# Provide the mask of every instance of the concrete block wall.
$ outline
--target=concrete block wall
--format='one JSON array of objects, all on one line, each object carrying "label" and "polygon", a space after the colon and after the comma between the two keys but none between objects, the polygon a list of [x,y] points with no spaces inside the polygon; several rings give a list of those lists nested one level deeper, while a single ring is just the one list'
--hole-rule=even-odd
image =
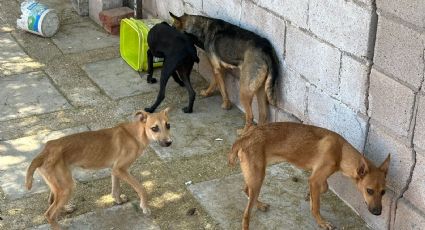
[{"label": "concrete block wall", "polygon": [[[362,216],[373,229],[421,229],[425,224],[425,90],[423,86],[425,63],[425,3],[421,0],[400,1],[396,0],[229,0],[175,0],[165,1],[145,0],[143,5],[146,17],[158,17],[170,20],[169,11],[177,15],[185,13],[204,15],[222,19],[255,32],[269,39],[273,45],[279,57],[282,71],[276,87],[277,107],[269,106],[269,121],[294,121],[318,125],[336,131],[342,135],[376,164],[380,164],[390,152],[392,157],[388,178],[388,189],[384,199],[384,210],[382,216],[375,216],[369,213],[360,194],[350,180],[338,174],[330,179],[331,188],[357,212]],[[233,71],[227,74],[225,81],[232,102],[240,108],[238,73]],[[212,76],[211,67],[202,51],[198,51],[201,61],[196,69],[210,81]]]}]

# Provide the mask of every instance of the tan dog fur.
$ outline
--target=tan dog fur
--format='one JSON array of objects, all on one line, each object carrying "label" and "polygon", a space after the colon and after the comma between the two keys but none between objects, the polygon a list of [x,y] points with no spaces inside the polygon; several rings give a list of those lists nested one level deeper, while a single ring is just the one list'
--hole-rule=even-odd
[{"label": "tan dog fur", "polygon": [[119,179],[127,182],[137,193],[140,199],[140,206],[145,214],[149,215],[150,213],[147,202],[147,194],[144,188],[133,176],[128,173],[129,166],[143,153],[145,148],[153,141],[157,142],[162,146],[168,146],[172,143],[169,132],[168,113],[168,108],[158,113],[149,113],[142,111],[136,112],[135,121],[121,124],[115,127],[101,130],[84,132],[71,135],[47,142],[42,152],[34,158],[28,169],[26,177],[26,186],[29,191],[32,185],[34,171],[38,168],[45,181],[49,186],[51,191],[49,199],[50,206],[45,213],[46,218],[53,229],[61,229],[56,220],[62,209],[70,199],[74,187],[74,183],[71,172],[71,168],[75,166],[87,169],[91,169],[112,168],[112,195],[116,203],[120,204],[126,201],[121,199]]},{"label": "tan dog fur", "polygon": [[239,159],[245,182],[245,192],[250,199],[244,212],[242,224],[243,229],[249,229],[250,212],[254,203],[259,209],[264,211],[268,209],[268,205],[259,201],[258,198],[265,175],[266,166],[271,163],[285,161],[303,169],[312,170],[309,178],[310,206],[312,214],[319,226],[328,229],[332,229],[332,225],[320,216],[320,194],[328,190],[327,178],[337,171],[341,171],[346,176],[352,179],[363,196],[370,212],[380,216],[382,207],[381,200],[385,192],[386,176],[390,161],[390,154],[378,168],[363,156],[340,135],[329,130],[313,126],[286,122],[278,122],[252,127],[233,143],[232,150],[228,156],[229,165],[235,165],[238,158]]}]

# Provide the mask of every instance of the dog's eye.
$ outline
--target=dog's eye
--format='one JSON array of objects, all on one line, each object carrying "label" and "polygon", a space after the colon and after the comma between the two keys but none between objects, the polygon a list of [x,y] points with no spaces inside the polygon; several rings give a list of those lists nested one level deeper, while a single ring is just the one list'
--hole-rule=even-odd
[{"label": "dog's eye", "polygon": [[158,132],[159,130],[158,126],[155,126],[150,129],[154,132]]},{"label": "dog's eye", "polygon": [[367,191],[367,192],[369,195],[373,195],[374,194],[374,190],[368,188]]},{"label": "dog's eye", "polygon": [[386,191],[384,190],[382,190],[381,193],[382,197],[384,195]]},{"label": "dog's eye", "polygon": [[166,128],[169,129],[170,129],[170,124],[168,123],[166,123]]}]

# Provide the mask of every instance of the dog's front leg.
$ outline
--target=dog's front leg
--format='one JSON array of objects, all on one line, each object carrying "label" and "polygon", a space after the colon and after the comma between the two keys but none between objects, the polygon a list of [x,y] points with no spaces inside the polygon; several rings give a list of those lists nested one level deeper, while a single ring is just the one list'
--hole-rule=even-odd
[{"label": "dog's front leg", "polygon": [[122,194],[121,193],[119,178],[113,175],[111,175],[112,181],[112,190],[111,194],[114,199],[115,203],[120,204],[124,203],[128,201],[128,197],[127,199],[126,195]]},{"label": "dog's front leg", "polygon": [[323,219],[320,214],[320,202],[321,186],[323,183],[321,180],[322,178],[313,172],[309,179],[310,199],[310,208],[313,216],[316,220],[317,223],[321,228],[329,230],[333,229],[333,226],[328,222]]},{"label": "dog's front leg", "polygon": [[137,193],[140,199],[140,207],[145,215],[150,215],[151,213],[150,209],[148,208],[147,199],[147,193],[143,187],[134,177],[130,175],[126,169],[118,168],[114,168],[112,174],[123,180],[131,186]]}]

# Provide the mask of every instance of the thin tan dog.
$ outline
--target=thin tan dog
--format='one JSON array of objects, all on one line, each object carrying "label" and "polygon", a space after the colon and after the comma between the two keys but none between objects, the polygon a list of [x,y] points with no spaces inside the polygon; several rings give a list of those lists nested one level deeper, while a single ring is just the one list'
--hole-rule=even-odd
[{"label": "thin tan dog", "polygon": [[129,184],[137,193],[140,199],[140,206],[144,214],[149,215],[150,213],[147,202],[147,193],[141,184],[127,171],[130,166],[143,152],[150,142],[154,141],[165,147],[170,146],[172,142],[169,131],[170,125],[168,122],[168,108],[158,113],[149,113],[142,111],[136,112],[135,121],[121,124],[115,127],[101,130],[84,132],[71,135],[47,142],[43,151],[36,157],[32,161],[28,169],[26,177],[26,186],[29,191],[32,186],[34,172],[37,168],[50,188],[49,207],[44,215],[53,229],[61,229],[56,220],[62,209],[69,201],[74,187],[74,183],[71,172],[71,168],[75,166],[87,169],[91,169],[112,168],[112,195],[116,203],[120,204],[126,200],[121,199],[119,180],[123,180]]},{"label": "thin tan dog", "polygon": [[233,144],[232,149],[228,156],[228,161],[233,167],[239,159],[245,182],[245,192],[249,198],[248,204],[244,212],[242,224],[243,229],[249,229],[250,212],[254,204],[261,210],[266,211],[270,205],[257,201],[264,178],[267,164],[275,162],[286,161],[300,168],[313,171],[309,177],[310,205],[312,214],[319,226],[326,229],[333,229],[332,225],[320,216],[320,194],[328,190],[327,178],[337,171],[341,171],[346,176],[352,179],[363,196],[370,212],[375,215],[380,215],[382,209],[381,200],[385,192],[386,176],[390,161],[390,154],[378,168],[358,152],[354,147],[338,134],[326,129],[297,123],[279,122],[252,127]]}]

